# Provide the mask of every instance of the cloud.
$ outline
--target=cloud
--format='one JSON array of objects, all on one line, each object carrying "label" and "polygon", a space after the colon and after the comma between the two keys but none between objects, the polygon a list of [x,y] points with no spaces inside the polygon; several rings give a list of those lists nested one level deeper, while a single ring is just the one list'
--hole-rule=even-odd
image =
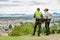
[{"label": "cloud", "polygon": [[9,6],[7,7],[14,6],[20,6],[20,4],[18,3],[11,2],[7,1],[9,2],[0,2],[0,7],[2,7]]},{"label": "cloud", "polygon": [[5,7],[0,9],[0,15],[1,13],[6,14],[16,14],[14,13],[18,14],[16,13],[20,14],[23,13],[27,14],[31,14],[34,13],[34,12],[37,7],[38,6],[19,6],[15,7]]},{"label": "cloud", "polygon": [[8,1],[6,2],[0,2],[0,6],[25,6],[29,5],[27,6],[39,5],[45,5],[49,3],[45,3],[41,2],[40,3],[33,1],[26,1],[28,2],[22,1]]},{"label": "cloud", "polygon": [[44,2],[40,2],[40,0],[39,1],[37,0],[32,0],[26,1],[28,0],[22,1],[24,0],[20,1],[12,1],[16,3],[21,3],[27,5],[42,5],[40,4],[44,5],[49,3]]},{"label": "cloud", "polygon": [[0,0],[1,1],[10,1],[8,0]]},{"label": "cloud", "polygon": [[[6,14],[22,14],[20,13],[24,14],[22,13],[29,14],[33,14],[36,10],[37,7],[40,7],[41,11],[44,12],[42,11],[46,8],[48,8],[50,12],[60,12],[60,8],[59,10],[60,5],[53,5],[55,6],[51,5],[42,5],[38,6],[34,5],[36,6],[21,6],[11,7],[13,6],[9,7],[6,7],[0,8],[0,15],[1,13]],[[50,8],[50,6],[51,6],[51,7]]]},{"label": "cloud", "polygon": [[60,0],[58,0],[58,1],[60,5]]},{"label": "cloud", "polygon": [[[48,0],[41,0],[43,1],[39,0],[24,0],[26,1],[22,0],[0,0],[0,6],[27,6],[28,4],[28,6],[41,5],[51,5],[55,4],[53,5],[59,4],[59,1],[55,0],[56,1]],[[1,2],[2,1],[4,2]]]},{"label": "cloud", "polygon": [[60,9],[59,6],[60,8],[60,3],[59,5],[60,1],[60,0],[0,0],[0,13],[6,13],[4,14],[8,13],[6,14],[15,13],[28,13],[26,14],[30,13],[34,13],[34,12],[38,6],[39,7],[40,7],[43,12],[44,7],[45,8],[49,8],[51,12],[52,11],[53,12],[54,11],[58,11],[59,13]]}]

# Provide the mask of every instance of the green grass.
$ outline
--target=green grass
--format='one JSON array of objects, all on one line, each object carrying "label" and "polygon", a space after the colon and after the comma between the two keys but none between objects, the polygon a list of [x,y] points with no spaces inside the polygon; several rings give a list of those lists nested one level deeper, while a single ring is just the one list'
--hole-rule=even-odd
[{"label": "green grass", "polygon": [[29,36],[2,36],[1,35],[0,40],[45,40],[47,39],[43,39],[37,36],[31,36],[27,35]]},{"label": "green grass", "polygon": [[25,37],[19,36],[15,37],[11,36],[2,36],[1,35],[0,40],[24,40]]},{"label": "green grass", "polygon": [[22,36],[0,36],[0,40],[60,40],[60,34],[52,34],[48,36],[42,35],[39,37],[37,35],[35,36],[28,35]]}]

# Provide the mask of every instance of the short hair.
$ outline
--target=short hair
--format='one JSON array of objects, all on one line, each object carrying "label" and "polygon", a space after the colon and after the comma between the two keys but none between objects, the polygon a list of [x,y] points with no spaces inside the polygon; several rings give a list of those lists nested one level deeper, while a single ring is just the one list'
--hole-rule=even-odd
[{"label": "short hair", "polygon": [[37,8],[37,10],[40,10],[40,8]]},{"label": "short hair", "polygon": [[44,11],[49,11],[49,9],[45,8]]}]

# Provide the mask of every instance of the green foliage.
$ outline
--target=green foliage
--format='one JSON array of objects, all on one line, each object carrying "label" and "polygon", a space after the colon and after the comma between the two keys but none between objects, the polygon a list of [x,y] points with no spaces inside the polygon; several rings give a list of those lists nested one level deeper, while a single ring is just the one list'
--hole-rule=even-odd
[{"label": "green foliage", "polygon": [[56,24],[54,22],[53,26],[50,27],[50,33],[52,34],[56,33],[60,33],[60,27]]},{"label": "green foliage", "polygon": [[57,29],[57,33],[59,33],[60,35],[60,27]]},{"label": "green foliage", "polygon": [[41,31],[42,34],[46,33],[46,29],[47,28],[43,27],[42,26]]},{"label": "green foliage", "polygon": [[[18,36],[31,34],[33,33],[34,25],[34,24],[30,22],[26,22],[26,23],[19,25],[15,25],[14,29],[12,29],[12,31],[7,35],[12,36]],[[56,33],[54,32],[60,33],[60,27],[59,30],[56,24],[52,24],[54,25],[50,27],[50,33],[52,34]],[[46,28],[44,27],[41,28],[41,32],[42,34],[46,33]],[[36,34],[38,31],[38,27],[36,31],[37,31]]]},{"label": "green foliage", "polygon": [[55,33],[55,30],[52,26],[50,29],[50,33],[53,34]]},{"label": "green foliage", "polygon": [[15,24],[14,30],[13,28],[12,32],[9,33],[10,36],[18,36],[25,35],[32,34],[33,28],[33,23],[24,23],[26,24],[16,25]]},{"label": "green foliage", "polygon": [[50,33],[53,34],[57,31],[57,27],[58,28],[56,24],[54,22],[53,26],[50,27]]},{"label": "green foliage", "polygon": [[9,29],[13,28],[12,27],[12,25],[9,25]]}]

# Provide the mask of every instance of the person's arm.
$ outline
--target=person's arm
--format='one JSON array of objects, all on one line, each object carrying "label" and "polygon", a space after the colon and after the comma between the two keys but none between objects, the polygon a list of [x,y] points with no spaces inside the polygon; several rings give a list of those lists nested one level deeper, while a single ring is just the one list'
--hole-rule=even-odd
[{"label": "person's arm", "polygon": [[35,13],[33,17],[34,19],[35,17]]},{"label": "person's arm", "polygon": [[51,16],[53,15],[51,13],[47,13]]},{"label": "person's arm", "polygon": [[49,12],[50,19],[53,20],[54,19],[52,14],[50,13]]},{"label": "person's arm", "polygon": [[43,20],[43,15],[41,11],[41,16]]},{"label": "person's arm", "polygon": [[36,16],[35,12],[36,13],[35,11],[33,18],[37,17]]},{"label": "person's arm", "polygon": [[43,14],[41,14],[42,19],[43,18]]},{"label": "person's arm", "polygon": [[43,24],[44,22],[44,17],[41,11],[42,22]]}]

